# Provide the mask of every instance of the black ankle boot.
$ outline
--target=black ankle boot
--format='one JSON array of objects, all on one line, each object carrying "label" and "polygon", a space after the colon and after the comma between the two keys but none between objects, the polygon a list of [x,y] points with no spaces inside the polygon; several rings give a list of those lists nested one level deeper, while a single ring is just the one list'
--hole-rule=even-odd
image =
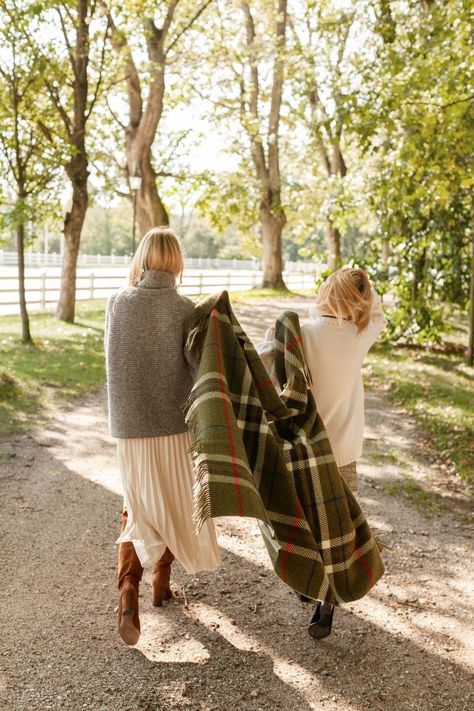
[{"label": "black ankle boot", "polygon": [[318,602],[310,622],[308,629],[309,635],[318,640],[322,639],[330,635],[332,627],[332,623],[334,611],[334,606],[328,603]]},{"label": "black ankle boot", "polygon": [[300,601],[306,603],[311,602],[311,598],[301,593],[295,592],[296,595]]}]

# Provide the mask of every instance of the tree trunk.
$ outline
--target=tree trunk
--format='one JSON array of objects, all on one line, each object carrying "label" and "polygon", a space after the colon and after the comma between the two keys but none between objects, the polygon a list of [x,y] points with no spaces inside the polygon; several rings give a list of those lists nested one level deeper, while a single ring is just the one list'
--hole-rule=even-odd
[{"label": "tree trunk", "polygon": [[467,364],[471,366],[474,365],[474,226],[473,224],[471,239],[471,272],[470,295],[469,320],[469,339],[467,357]]},{"label": "tree trunk", "polygon": [[65,169],[72,186],[72,209],[66,213],[63,230],[64,240],[60,293],[57,309],[58,319],[73,323],[75,314],[76,280],[76,269],[81,233],[88,205],[88,161],[85,142],[85,137],[87,118],[89,42],[89,27],[87,15],[88,0],[77,0],[77,24],[75,30],[76,40],[74,55],[70,57],[74,78],[73,88],[74,102],[73,117],[70,133],[70,141],[74,154]]},{"label": "tree trunk", "polygon": [[24,247],[24,223],[22,222],[17,226],[16,233],[16,241],[18,264],[19,301],[22,326],[22,343],[32,343],[29,323],[29,319],[26,302],[25,283]]},{"label": "tree trunk", "polygon": [[412,286],[412,296],[413,302],[417,300],[419,296],[420,286],[423,283],[426,263],[427,248],[424,248],[421,253],[418,257],[415,262],[414,273],[414,280]]},{"label": "tree trunk", "polygon": [[328,270],[334,271],[340,267],[341,259],[341,236],[339,230],[333,226],[333,225],[329,219],[326,224],[326,239],[328,254]]},{"label": "tree trunk", "polygon": [[67,322],[73,322],[75,315],[76,285],[76,272],[81,233],[85,218],[88,204],[88,197],[87,180],[88,176],[87,161],[85,161],[81,170],[81,175],[73,179],[73,193],[71,210],[66,214],[63,231],[64,235],[61,276],[60,296],[57,308],[57,317]]},{"label": "tree trunk", "polygon": [[260,221],[262,228],[262,261],[263,277],[262,288],[270,288],[282,290],[287,290],[283,277],[282,240],[282,233],[286,221],[283,214],[275,216],[266,202],[263,202],[260,208]]},{"label": "tree trunk", "polygon": [[150,151],[140,163],[140,172],[142,179],[142,183],[137,196],[137,217],[140,235],[140,239],[150,228],[163,226],[169,224],[169,219],[167,211],[162,202],[157,189],[156,179],[156,175],[151,162],[151,152]]},{"label": "tree trunk", "polygon": [[[259,219],[262,230],[262,248],[263,288],[287,289],[283,279],[282,234],[286,218],[281,202],[281,176],[279,160],[279,130],[284,74],[284,54],[287,18],[287,0],[278,0],[278,12],[276,17],[275,30],[276,48],[274,58],[268,129],[267,156],[261,134],[253,129],[249,131],[248,121],[244,120],[244,126],[249,135],[252,155],[257,178],[260,184],[261,196],[259,211]],[[250,74],[248,105],[243,102],[241,117],[248,111],[253,120],[253,125],[258,125],[261,120],[259,113],[259,103],[260,93],[258,60],[254,48],[256,36],[254,20],[249,2],[243,0],[241,6],[243,11],[247,38],[248,58]]]}]

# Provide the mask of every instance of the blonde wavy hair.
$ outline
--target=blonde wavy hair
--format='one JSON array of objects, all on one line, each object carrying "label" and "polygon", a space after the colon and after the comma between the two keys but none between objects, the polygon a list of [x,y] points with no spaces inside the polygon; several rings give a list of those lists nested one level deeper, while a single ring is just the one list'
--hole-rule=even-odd
[{"label": "blonde wavy hair", "polygon": [[129,279],[129,284],[133,286],[137,285],[141,279],[144,271],[149,270],[159,270],[171,273],[176,279],[182,274],[184,267],[184,257],[179,238],[173,230],[167,226],[161,226],[149,230],[142,239],[133,257],[130,268]]},{"label": "blonde wavy hair", "polygon": [[356,325],[359,333],[368,326],[372,305],[372,289],[366,272],[360,268],[341,268],[332,273],[320,287],[316,300],[316,306],[320,314],[332,316],[338,319],[340,324],[344,319]]}]

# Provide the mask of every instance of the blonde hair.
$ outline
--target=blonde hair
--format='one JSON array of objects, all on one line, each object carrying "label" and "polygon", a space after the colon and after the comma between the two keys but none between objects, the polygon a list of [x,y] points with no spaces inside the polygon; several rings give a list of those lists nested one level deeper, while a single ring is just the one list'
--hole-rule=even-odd
[{"label": "blonde hair", "polygon": [[337,318],[340,324],[345,319],[356,325],[359,333],[369,324],[372,302],[372,289],[366,272],[360,268],[341,268],[332,273],[321,286],[316,299],[316,305],[319,312]]},{"label": "blonde hair", "polygon": [[159,270],[171,273],[175,278],[182,274],[184,267],[184,257],[179,238],[173,230],[167,226],[163,226],[150,229],[143,237],[133,257],[130,268],[129,279],[129,284],[135,286],[139,283],[145,270]]}]

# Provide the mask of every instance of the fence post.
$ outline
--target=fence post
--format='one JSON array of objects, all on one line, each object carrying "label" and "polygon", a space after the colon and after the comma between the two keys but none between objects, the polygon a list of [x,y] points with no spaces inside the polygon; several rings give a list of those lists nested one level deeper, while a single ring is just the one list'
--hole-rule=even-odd
[{"label": "fence post", "polygon": [[94,299],[94,272],[91,272],[90,275],[90,286],[89,284],[90,292],[90,298],[91,300]]},{"label": "fence post", "polygon": [[257,273],[254,269],[253,274],[253,287],[251,288],[256,288],[257,286]]},{"label": "fence post", "polygon": [[227,274],[227,290],[230,291],[231,283],[231,274],[229,271]]},{"label": "fence post", "polygon": [[41,309],[44,310],[46,309],[46,272],[42,272],[41,277]]},{"label": "fence post", "polygon": [[203,273],[204,272],[200,271],[199,276],[199,295],[202,295],[203,291]]}]

